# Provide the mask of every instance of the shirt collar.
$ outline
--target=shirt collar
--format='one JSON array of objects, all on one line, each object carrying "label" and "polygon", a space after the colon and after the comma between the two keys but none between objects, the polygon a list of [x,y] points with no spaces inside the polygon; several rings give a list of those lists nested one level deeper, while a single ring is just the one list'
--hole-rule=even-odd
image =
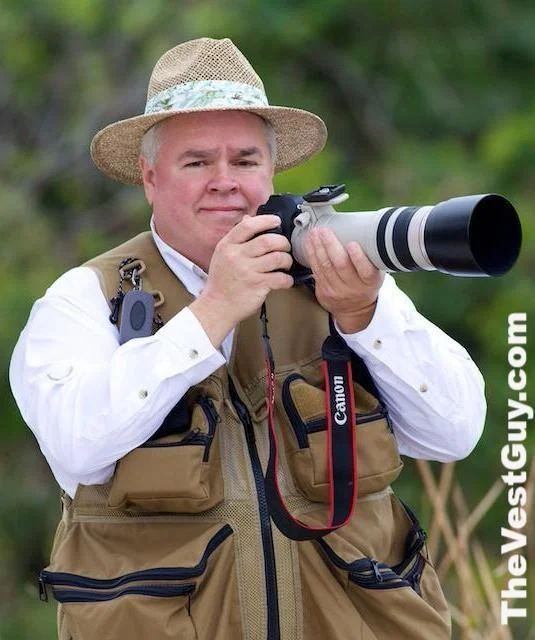
[{"label": "shirt collar", "polygon": [[150,226],[154,241],[165,262],[190,293],[196,297],[201,293],[208,276],[202,268],[192,262],[169,245],[159,236],[155,228],[154,220],[151,216]]}]

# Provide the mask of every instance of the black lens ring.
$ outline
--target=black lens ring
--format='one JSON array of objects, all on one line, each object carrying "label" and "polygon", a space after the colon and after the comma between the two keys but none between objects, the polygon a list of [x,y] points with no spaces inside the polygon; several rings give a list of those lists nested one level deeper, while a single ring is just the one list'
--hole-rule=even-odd
[{"label": "black lens ring", "polygon": [[395,271],[399,271],[399,270],[390,259],[386,247],[386,242],[385,231],[388,221],[393,213],[399,208],[397,207],[393,207],[384,212],[378,225],[376,236],[376,242],[379,255],[385,266],[390,270]]},{"label": "black lens ring", "polygon": [[397,218],[394,224],[392,233],[393,247],[394,252],[400,264],[409,271],[424,270],[418,265],[413,258],[409,248],[408,230],[411,220],[420,207],[412,206],[404,209]]}]

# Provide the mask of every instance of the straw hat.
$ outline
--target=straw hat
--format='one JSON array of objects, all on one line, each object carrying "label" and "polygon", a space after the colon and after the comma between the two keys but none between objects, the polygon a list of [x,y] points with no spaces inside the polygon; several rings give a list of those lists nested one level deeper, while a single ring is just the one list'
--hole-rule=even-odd
[{"label": "straw hat", "polygon": [[277,153],[275,170],[279,172],[300,164],[321,150],[325,143],[327,135],[325,124],[318,116],[300,109],[269,105],[262,82],[246,58],[229,39],[216,40],[208,38],[200,38],[179,45],[168,51],[158,60],[151,75],[144,114],[111,124],[97,133],[91,144],[91,155],[97,167],[110,177],[125,183],[142,183],[138,160],[142,138],[148,129],[158,122],[170,117],[185,113],[225,110],[241,110],[257,114],[270,122],[276,133]]}]

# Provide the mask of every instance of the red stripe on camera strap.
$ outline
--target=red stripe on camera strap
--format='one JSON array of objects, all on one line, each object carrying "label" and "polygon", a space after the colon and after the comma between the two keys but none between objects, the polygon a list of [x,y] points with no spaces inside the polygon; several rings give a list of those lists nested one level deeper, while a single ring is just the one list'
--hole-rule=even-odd
[{"label": "red stripe on camera strap", "polygon": [[277,478],[278,466],[278,449],[273,414],[275,391],[275,367],[267,329],[267,319],[264,304],[261,313],[264,328],[263,337],[266,356],[267,380],[266,384],[270,453],[265,478],[266,497],[271,517],[281,532],[289,538],[296,540],[309,540],[319,538],[345,525],[352,515],[357,497],[357,458],[354,397],[352,380],[351,351],[341,337],[334,335],[328,336],[322,347],[323,368],[325,380],[327,428],[327,458],[329,481],[329,506],[328,523],[322,527],[313,527],[294,517],[287,509],[279,487]]}]

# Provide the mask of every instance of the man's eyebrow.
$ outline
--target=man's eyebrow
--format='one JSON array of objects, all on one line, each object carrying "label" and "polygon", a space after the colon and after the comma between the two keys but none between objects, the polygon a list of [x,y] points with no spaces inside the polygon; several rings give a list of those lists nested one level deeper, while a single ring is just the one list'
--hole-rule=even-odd
[{"label": "man's eyebrow", "polygon": [[[184,151],[178,157],[178,161],[190,159],[195,159],[195,160],[211,158],[217,155],[217,149],[195,149],[191,148]],[[260,148],[256,146],[251,146],[251,147],[231,149],[231,154],[238,158],[243,158],[258,155],[262,156],[262,152]]]},{"label": "man's eyebrow", "polygon": [[249,147],[241,149],[237,149],[236,152],[236,156],[239,157],[246,157],[257,154],[262,155],[261,149],[255,146],[251,146],[253,147]]},{"label": "man's eyebrow", "polygon": [[178,158],[179,162],[180,160],[193,158],[194,159],[204,159],[215,156],[217,152],[216,149],[207,149],[203,150],[199,149],[188,149],[180,154]]}]

